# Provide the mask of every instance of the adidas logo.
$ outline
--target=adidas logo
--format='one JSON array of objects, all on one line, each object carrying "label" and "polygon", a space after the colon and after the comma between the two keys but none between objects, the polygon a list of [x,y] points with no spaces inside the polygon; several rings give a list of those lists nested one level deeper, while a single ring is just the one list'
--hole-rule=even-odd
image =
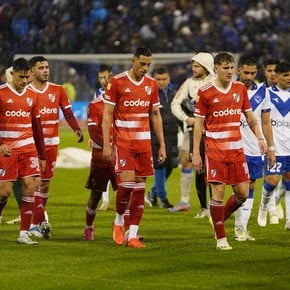
[{"label": "adidas logo", "polygon": [[7,103],[13,103],[13,101],[10,97],[7,101]]},{"label": "adidas logo", "polygon": [[129,93],[127,92],[131,92],[132,91],[128,88],[126,88],[125,91],[125,92]]},{"label": "adidas logo", "polygon": [[213,101],[213,103],[218,103],[219,101],[216,97]]}]

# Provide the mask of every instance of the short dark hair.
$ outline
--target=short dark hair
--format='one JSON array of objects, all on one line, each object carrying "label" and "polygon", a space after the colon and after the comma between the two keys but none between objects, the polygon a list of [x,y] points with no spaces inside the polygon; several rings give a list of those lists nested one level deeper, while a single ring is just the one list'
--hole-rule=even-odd
[{"label": "short dark hair", "polygon": [[169,71],[167,67],[162,66],[160,67],[159,67],[155,69],[154,68],[153,75],[158,74],[169,74]]},{"label": "short dark hair", "polygon": [[43,56],[36,56],[32,57],[29,61],[32,68],[37,62],[49,61]]},{"label": "short dark hair", "polygon": [[31,68],[30,63],[24,58],[19,58],[15,59],[12,65],[13,69],[13,71],[18,71],[16,72],[23,71],[29,71]]},{"label": "short dark hair", "polygon": [[149,57],[152,56],[152,53],[150,49],[146,48],[137,48],[135,53],[134,56],[136,57],[140,57],[141,55]]},{"label": "short dark hair", "polygon": [[277,65],[279,62],[279,60],[274,58],[270,58],[266,59],[263,63],[263,67],[264,69],[269,65]]},{"label": "short dark hair", "polygon": [[227,52],[221,52],[217,54],[214,58],[214,65],[219,65],[223,63],[223,62],[230,63],[235,63],[235,60],[233,55]]},{"label": "short dark hair", "polygon": [[241,56],[239,60],[238,67],[241,67],[245,65],[251,66],[256,65],[257,67],[257,61],[254,57],[245,55],[243,56]]},{"label": "short dark hair", "polygon": [[282,60],[278,62],[275,68],[275,72],[279,74],[284,73],[290,72],[290,64],[289,62],[285,60]]},{"label": "short dark hair", "polygon": [[105,64],[100,64],[99,67],[98,72],[106,72],[104,71],[112,72],[112,66]]}]

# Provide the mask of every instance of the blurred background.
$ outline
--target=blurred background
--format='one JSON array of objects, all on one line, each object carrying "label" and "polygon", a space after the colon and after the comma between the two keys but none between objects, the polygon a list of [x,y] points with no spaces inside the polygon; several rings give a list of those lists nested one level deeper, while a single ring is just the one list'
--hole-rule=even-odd
[{"label": "blurred background", "polygon": [[[51,74],[51,81],[62,84],[67,83],[68,87],[72,86],[76,93],[72,97],[73,101],[88,101],[92,98],[94,91],[99,85],[97,79],[97,71],[100,63],[107,63],[113,65],[113,72],[117,73],[129,67],[131,58],[136,48],[142,46],[148,47],[153,51],[154,62],[152,68],[162,64],[168,65],[171,71],[172,81],[178,86],[191,74],[190,59],[194,53],[201,50],[210,52],[227,51],[231,52],[238,56],[242,54],[248,54],[257,58],[260,65],[268,58],[290,58],[290,0],[271,0],[257,1],[235,0],[181,0],[177,1],[167,0],[163,1],[145,0],[102,0],[16,0],[0,1],[0,66],[1,72],[11,65],[14,58],[20,56],[44,55],[50,60]],[[257,78],[262,78],[260,73]]]}]

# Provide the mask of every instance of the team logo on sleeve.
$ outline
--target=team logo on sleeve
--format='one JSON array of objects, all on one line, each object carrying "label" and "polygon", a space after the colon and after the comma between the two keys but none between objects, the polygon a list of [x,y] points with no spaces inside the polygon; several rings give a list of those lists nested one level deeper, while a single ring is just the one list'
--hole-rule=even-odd
[{"label": "team logo on sleeve", "polygon": [[145,86],[145,91],[147,94],[148,95],[152,94],[151,93],[151,87],[147,86]]},{"label": "team logo on sleeve", "polygon": [[26,101],[29,107],[31,107],[33,103],[33,102],[32,98],[26,98]]},{"label": "team logo on sleeve", "polygon": [[238,103],[240,100],[240,95],[235,93],[234,95],[233,93],[233,98],[236,103]]},{"label": "team logo on sleeve", "polygon": [[55,94],[49,94],[48,97],[51,102],[54,102],[55,100]]}]

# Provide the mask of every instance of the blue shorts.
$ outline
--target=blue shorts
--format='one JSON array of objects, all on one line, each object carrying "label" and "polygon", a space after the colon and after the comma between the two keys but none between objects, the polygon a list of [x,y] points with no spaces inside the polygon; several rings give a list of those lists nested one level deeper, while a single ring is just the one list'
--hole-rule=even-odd
[{"label": "blue shorts", "polygon": [[[290,156],[276,156],[276,164],[270,170],[267,165],[266,167],[265,165],[265,175],[282,175],[286,172],[290,172]],[[265,164],[268,164],[267,158],[265,158]]]},{"label": "blue shorts", "polygon": [[261,156],[247,156],[246,154],[246,158],[249,171],[250,178],[251,180],[255,180],[263,177],[263,161]]}]

